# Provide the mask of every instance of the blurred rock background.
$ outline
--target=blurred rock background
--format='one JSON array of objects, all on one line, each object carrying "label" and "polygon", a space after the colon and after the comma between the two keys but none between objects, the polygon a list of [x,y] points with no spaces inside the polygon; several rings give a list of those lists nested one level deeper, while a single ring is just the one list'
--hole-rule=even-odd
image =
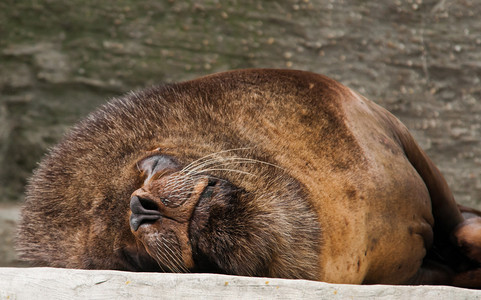
[{"label": "blurred rock background", "polygon": [[481,208],[481,7],[476,0],[396,0],[392,1],[322,0],[210,1],[136,0],[104,1],[78,0],[1,0],[0,5],[0,266],[19,265],[12,250],[13,232],[26,180],[49,146],[53,145],[71,125],[108,99],[133,89],[138,89],[164,82],[186,80],[205,74],[238,68],[264,67],[302,69],[325,74],[360,92],[398,116],[410,129],[417,140],[442,171],[459,202]]}]

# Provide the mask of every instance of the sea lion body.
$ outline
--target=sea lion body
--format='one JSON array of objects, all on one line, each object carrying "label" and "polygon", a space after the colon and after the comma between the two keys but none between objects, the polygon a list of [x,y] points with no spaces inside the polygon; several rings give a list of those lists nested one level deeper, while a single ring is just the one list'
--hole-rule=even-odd
[{"label": "sea lion body", "polygon": [[[310,279],[340,283],[434,283],[453,284],[458,273],[472,272],[479,275],[477,253],[468,257],[458,247],[462,242],[451,235],[462,226],[464,248],[475,249],[481,244],[465,221],[441,174],[415,142],[405,127],[390,113],[346,87],[324,76],[307,72],[279,70],[240,70],[207,76],[199,79],[152,89],[114,100],[81,122],[45,158],[30,182],[22,215],[18,246],[23,258],[44,265],[80,268],[104,268],[143,271],[176,271],[215,272],[243,275]],[[426,272],[427,258],[434,257],[432,249],[442,247],[457,261],[452,263],[434,259],[435,267]],[[463,285],[477,286],[481,281],[475,278]],[[457,270],[451,264],[463,261],[463,269]],[[478,224],[477,210],[471,223]]]}]

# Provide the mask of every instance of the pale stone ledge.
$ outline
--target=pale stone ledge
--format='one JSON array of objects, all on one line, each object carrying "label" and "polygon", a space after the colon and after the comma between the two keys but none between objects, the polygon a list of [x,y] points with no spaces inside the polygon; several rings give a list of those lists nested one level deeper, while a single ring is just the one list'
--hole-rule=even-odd
[{"label": "pale stone ledge", "polygon": [[309,299],[419,299],[426,300],[433,299],[437,300],[446,299],[481,299],[481,291],[441,286],[395,286],[377,285],[365,286],[332,284],[303,280],[295,280],[260,278],[205,274],[182,274],[138,273],[114,271],[99,271],[44,268],[0,268],[0,299],[154,299]]}]

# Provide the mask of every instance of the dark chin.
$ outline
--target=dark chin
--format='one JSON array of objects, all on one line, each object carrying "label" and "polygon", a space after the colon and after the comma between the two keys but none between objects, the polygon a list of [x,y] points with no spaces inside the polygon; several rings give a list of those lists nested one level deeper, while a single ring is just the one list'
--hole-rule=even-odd
[{"label": "dark chin", "polygon": [[[217,200],[214,201],[209,195],[204,194],[212,192],[212,188],[208,187],[201,196],[194,210],[190,221],[189,228],[189,236],[192,244],[192,241],[195,245],[199,238],[201,233],[204,232],[208,222],[211,215],[210,209],[214,204],[220,202]],[[211,191],[207,191],[207,189],[211,189]]]},{"label": "dark chin", "polygon": [[205,232],[205,230],[212,217],[216,218],[222,216],[211,216],[212,210],[218,208],[232,206],[232,203],[238,200],[240,190],[232,184],[223,180],[209,179],[209,184],[202,193],[192,215],[189,228],[189,234],[192,241],[196,242],[198,240],[200,232]]},{"label": "dark chin", "polygon": [[233,215],[242,211],[240,202],[245,192],[230,183],[226,181],[218,181],[213,185],[209,186],[204,192],[199,201],[193,213],[189,227],[189,235],[192,248],[193,257],[195,265],[191,272],[231,274],[233,272],[219,265],[225,255],[229,255],[229,250],[223,247],[226,240],[215,235],[216,230],[223,231],[228,227],[232,228],[239,224],[239,220],[234,220]]},{"label": "dark chin", "polygon": [[157,262],[148,254],[143,246],[139,245],[138,249],[133,249],[125,248],[120,251],[119,256],[122,263],[122,267],[121,269],[130,271],[139,272],[160,272],[163,270],[159,266]]}]

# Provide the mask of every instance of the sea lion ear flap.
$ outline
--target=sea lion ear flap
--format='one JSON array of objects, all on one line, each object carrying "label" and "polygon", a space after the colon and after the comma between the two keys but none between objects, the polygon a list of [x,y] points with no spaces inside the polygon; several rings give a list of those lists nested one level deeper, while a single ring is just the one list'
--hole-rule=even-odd
[{"label": "sea lion ear flap", "polygon": [[160,171],[163,171],[167,169],[177,169],[179,166],[175,160],[171,157],[164,155],[157,154],[159,155],[155,155],[149,156],[141,160],[137,163],[137,167],[147,176],[145,182],[149,181],[153,175]]}]

